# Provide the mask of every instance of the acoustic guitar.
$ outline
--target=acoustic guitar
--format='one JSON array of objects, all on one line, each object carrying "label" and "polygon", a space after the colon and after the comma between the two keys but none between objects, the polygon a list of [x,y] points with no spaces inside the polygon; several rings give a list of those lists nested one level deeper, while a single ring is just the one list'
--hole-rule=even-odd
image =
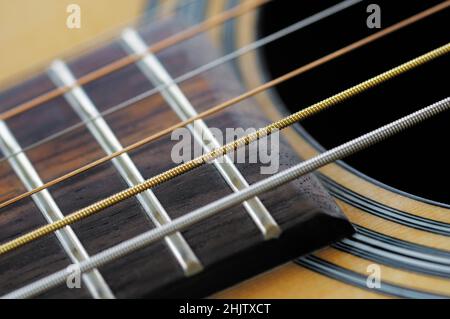
[{"label": "acoustic guitar", "polygon": [[[5,298],[160,298],[186,297],[247,298],[450,298],[450,209],[447,140],[449,136],[450,102],[448,94],[450,1],[434,0],[395,1],[335,0],[308,1],[228,0],[152,0],[124,2],[82,1],[62,6],[57,21],[65,34],[80,35],[91,25],[90,42],[66,55],[68,44],[61,35],[47,38],[49,49],[29,58],[35,71],[8,81],[11,71],[25,72],[24,64],[14,65],[13,53],[1,60],[5,64],[0,103],[0,294]],[[15,50],[33,55],[32,38],[28,47],[20,42]],[[1,14],[14,15],[10,1]],[[97,34],[108,25],[114,29],[101,37]],[[39,34],[34,30],[22,21],[29,34]]]}]

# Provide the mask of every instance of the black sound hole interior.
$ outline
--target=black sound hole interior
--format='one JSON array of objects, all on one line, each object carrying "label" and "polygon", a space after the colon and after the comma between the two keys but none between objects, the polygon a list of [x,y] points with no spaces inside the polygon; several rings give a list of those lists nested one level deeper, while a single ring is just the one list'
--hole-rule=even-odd
[{"label": "black sound hole interior", "polygon": [[[304,74],[277,87],[277,92],[289,112],[295,112],[304,107],[328,97],[371,77],[445,44],[449,41],[450,9],[439,13]],[[449,93],[449,57],[445,56],[418,68],[301,123],[303,127],[319,144],[328,149],[447,97]],[[448,182],[449,176],[449,162],[450,112],[446,112],[410,130],[349,158],[344,161],[360,172],[394,188],[425,198],[444,203],[450,203]],[[382,27],[386,27],[443,1],[422,0],[382,1],[365,1],[310,26],[263,48],[261,54],[269,77],[276,77],[378,31],[367,27],[366,20],[369,15],[366,11],[369,4],[374,3],[380,5]],[[267,35],[339,2],[337,1],[278,1],[267,4],[260,14],[260,36]]]}]

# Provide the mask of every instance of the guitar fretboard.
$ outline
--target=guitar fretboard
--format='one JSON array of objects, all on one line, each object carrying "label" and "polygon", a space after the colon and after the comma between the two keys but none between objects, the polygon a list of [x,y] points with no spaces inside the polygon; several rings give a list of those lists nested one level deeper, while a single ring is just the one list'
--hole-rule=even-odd
[{"label": "guitar fretboard", "polygon": [[[199,37],[157,54],[147,56],[139,62],[83,86],[77,86],[61,96],[6,121],[3,138],[13,142],[13,148],[4,153],[9,159],[0,163],[5,177],[0,180],[2,189],[15,190],[0,199],[5,200],[67,173],[154,133],[173,123],[186,119],[242,92],[227,65],[216,68],[186,82],[159,89],[177,77],[219,57],[205,37]],[[92,297],[181,296],[202,296],[279,263],[322,246],[351,232],[351,228],[331,199],[313,176],[308,176],[261,197],[256,197],[237,207],[182,233],[176,233],[163,241],[84,276],[82,289],[71,290],[63,286],[48,292],[45,296]],[[48,274],[137,235],[237,190],[264,177],[258,174],[261,163],[235,165],[231,159],[227,162],[208,165],[141,194],[60,231],[58,236],[44,238],[2,256],[2,294],[22,286],[34,278]],[[50,222],[54,222],[65,215],[175,166],[170,156],[174,142],[166,137],[58,184],[32,198],[27,198],[8,207],[0,218],[3,242]],[[55,88],[70,85],[82,76],[129,54],[142,52],[145,47],[182,30],[176,23],[166,22],[140,31],[128,30],[118,41],[87,55],[71,61],[58,61],[52,64],[49,71],[2,95],[2,111]],[[254,103],[250,103],[201,123],[203,132],[208,132],[210,126],[222,129],[229,127],[261,127],[267,123],[258,115]],[[281,167],[287,168],[299,159],[284,145]],[[122,103],[155,89],[157,93],[121,108]],[[208,151],[204,136],[191,127],[195,142]]]}]

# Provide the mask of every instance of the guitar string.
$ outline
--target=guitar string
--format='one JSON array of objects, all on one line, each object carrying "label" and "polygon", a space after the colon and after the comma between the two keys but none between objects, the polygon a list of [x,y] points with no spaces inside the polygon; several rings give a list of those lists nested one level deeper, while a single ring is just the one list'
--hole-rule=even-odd
[{"label": "guitar string", "polygon": [[[45,189],[56,185],[68,179],[87,171],[104,163],[124,153],[134,150],[178,129],[187,125],[199,119],[203,119],[217,113],[246,99],[262,92],[277,85],[335,59],[376,40],[425,18],[449,6],[450,0],[447,6],[434,7],[399,22],[385,29],[342,48],[312,62],[298,68],[280,77],[270,81],[247,92],[234,98],[219,104],[189,119],[175,124],[152,135],[146,137],[136,142],[131,144],[119,151],[103,157],[65,174],[48,182],[37,188],[23,193],[1,203],[0,204],[0,209],[6,207]],[[174,83],[180,82],[192,77],[206,70],[203,66],[187,74],[176,79]],[[232,52],[233,56],[240,56],[234,53],[248,52],[247,47],[243,47],[241,51]],[[216,60],[209,64],[213,67],[219,65],[222,60]],[[160,86],[147,92],[153,93],[160,89]],[[127,104],[118,104],[123,108]],[[229,55],[222,57],[228,59]],[[137,100],[133,98],[133,104]],[[99,117],[93,117],[91,121],[95,119]],[[81,121],[78,125],[85,123]],[[266,37],[260,40],[267,40]],[[285,32],[280,33],[285,35]],[[172,83],[163,86],[171,85]],[[24,151],[28,150],[25,147]],[[280,31],[287,31],[285,29]]]},{"label": "guitar string", "polygon": [[0,160],[1,162],[1,158]]},{"label": "guitar string", "polygon": [[[147,10],[132,19],[128,19],[112,27],[106,29],[98,34],[92,39],[85,40],[79,45],[75,49],[77,56],[79,56],[88,51],[92,51],[93,46],[99,46],[103,44],[107,44],[113,37],[117,37],[117,31],[131,26],[137,28],[138,28],[146,24],[151,17],[152,23],[167,18],[174,16],[182,9],[200,0],[185,0],[181,3],[177,3],[175,7],[166,1],[159,2],[152,10],[157,14],[153,15]],[[47,64],[38,64],[33,66],[28,74],[28,79],[32,76],[36,74],[36,71],[41,71]],[[74,50],[70,49],[69,51],[63,50],[59,56],[60,59],[69,59],[74,57]],[[13,75],[12,80],[21,75],[16,73],[16,76]],[[12,86],[6,86],[6,90]]]},{"label": "guitar string", "polygon": [[407,72],[447,54],[450,52],[450,42],[440,47],[381,74],[328,98],[295,113],[221,147],[215,149],[208,153],[168,170],[132,187],[126,189],[74,212],[55,222],[45,225],[5,243],[0,245],[0,255],[15,249],[64,227],[70,225],[138,194],[148,189],[152,188],[183,174],[195,169],[222,156],[261,138],[283,129],[295,123],[343,102],[353,97]]},{"label": "guitar string", "polygon": [[[100,117],[104,117],[121,110],[129,106],[155,94],[172,84],[178,84],[194,77],[202,73],[212,69],[238,57],[287,35],[323,18],[340,11],[348,7],[365,0],[346,0],[321,12],[274,33],[266,37],[249,44],[237,50],[199,67],[180,76],[169,83],[160,85],[116,105],[85,121],[82,121],[27,146],[20,151],[0,158],[0,162],[5,161],[23,152],[26,152],[43,144],[49,142],[89,123]],[[445,1],[437,5],[415,15],[398,23],[399,29],[423,19],[447,8],[450,6],[450,1]],[[197,0],[190,0],[193,2]],[[402,27],[399,26],[404,23]]]},{"label": "guitar string", "polygon": [[[162,84],[109,108],[98,115],[94,116],[87,120],[79,122],[71,126],[27,146],[20,151],[4,157],[0,158],[0,162],[5,161],[23,152],[26,152],[38,146],[51,141],[87,124],[92,122],[101,117],[105,117],[116,112],[154,95],[160,91],[166,89],[168,86],[181,83],[239,57],[288,35],[324,18],[341,11],[351,6],[365,0],[347,0],[328,8],[318,13],[258,40],[255,41],[245,46],[188,72],[174,79],[169,84]],[[418,14],[420,20],[439,11],[445,8],[439,5],[431,8]]]},{"label": "guitar string", "polygon": [[[141,54],[136,54],[128,55],[124,57],[80,77],[73,85],[56,88],[26,102],[20,104],[0,114],[0,120],[6,120],[32,109],[55,98],[60,96],[78,86],[84,85],[132,64],[138,61],[144,57],[145,53]],[[269,2],[271,0],[247,0],[247,1],[191,27],[157,42],[148,48],[148,52],[156,53],[192,38],[199,34],[207,31],[212,28],[222,25],[227,21],[240,16]]]},{"label": "guitar string", "polygon": [[[450,97],[447,98],[363,135],[314,157],[291,167],[270,177],[264,179],[244,189],[221,198],[174,220],[160,227],[143,233],[109,248],[78,264],[78,270],[83,273],[103,266],[150,245],[176,232],[180,232],[225,210],[239,204],[248,199],[274,189],[322,167],[366,149],[439,114],[450,109]],[[1,297],[4,298],[30,298],[57,286],[65,282],[67,277],[67,268],[54,273]]]}]

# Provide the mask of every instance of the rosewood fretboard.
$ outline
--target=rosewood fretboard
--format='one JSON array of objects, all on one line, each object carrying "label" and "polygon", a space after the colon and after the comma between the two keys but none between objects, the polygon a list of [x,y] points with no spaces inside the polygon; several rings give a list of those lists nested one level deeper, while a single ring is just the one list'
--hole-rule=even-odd
[{"label": "rosewood fretboard", "polygon": [[[307,252],[314,250],[351,233],[352,228],[331,198],[312,174],[259,197],[262,203],[280,226],[283,232],[280,238],[266,241],[242,205],[219,215],[182,233],[187,243],[204,267],[203,272],[187,278],[172,252],[163,241],[98,270],[115,297],[204,296]],[[48,181],[105,155],[105,151],[85,124],[49,141],[40,143],[50,136],[80,122],[80,116],[63,96],[5,121],[21,148],[31,148],[25,153],[43,182]],[[140,201],[132,199],[73,225],[73,230],[89,255],[94,254],[154,227]],[[0,294],[4,294],[69,265],[71,261],[55,235],[51,235],[0,257]],[[214,165],[209,164],[154,189],[154,193],[172,219],[233,192]],[[128,145],[180,121],[180,117],[174,112],[161,94],[155,94],[103,118],[123,146]],[[48,189],[59,209],[65,215],[127,187],[126,182],[111,162]],[[150,81],[135,64],[83,86],[83,90],[100,113],[110,108],[153,88]],[[241,93],[243,89],[232,73],[230,65],[223,65],[180,84],[179,87],[199,113]],[[173,79],[219,57],[205,34],[158,53],[157,57]],[[0,211],[0,241],[4,242],[47,223],[36,203],[30,197]],[[166,136],[129,154],[130,158],[144,178],[148,178],[174,166],[169,154],[175,142]],[[257,101],[247,100],[205,121],[207,125],[224,129],[228,127],[257,128],[268,122],[259,111]],[[117,41],[66,63],[75,79],[128,54],[122,45]],[[20,103],[53,89],[55,85],[47,73],[43,73],[19,85],[0,94],[0,110],[5,111]],[[7,160],[0,162],[0,201],[5,201],[27,190]],[[140,30],[141,37],[148,45],[183,29],[183,25],[165,21]],[[41,297],[92,297],[92,292],[83,285],[81,289],[70,289],[62,286],[48,292]],[[241,173],[250,184],[261,179],[259,164],[236,164]],[[286,144],[282,144],[280,163],[283,170],[299,160]]]}]

